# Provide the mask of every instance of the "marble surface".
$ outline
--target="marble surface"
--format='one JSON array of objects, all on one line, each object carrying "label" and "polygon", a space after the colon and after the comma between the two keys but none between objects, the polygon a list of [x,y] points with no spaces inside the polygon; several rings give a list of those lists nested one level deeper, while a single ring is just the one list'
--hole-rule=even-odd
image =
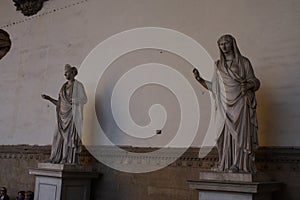
[{"label": "marble surface", "polygon": [[38,169],[47,169],[51,170],[68,171],[77,171],[92,172],[92,166],[86,166],[75,164],[61,164],[45,163],[38,163]]},{"label": "marble surface", "polygon": [[208,191],[207,192],[203,192],[199,193],[199,200],[215,200],[219,199],[224,200],[252,200],[252,195],[250,194],[243,194],[237,193],[235,194],[224,192],[217,193]]},{"label": "marble surface", "polygon": [[282,184],[278,182],[271,181],[269,177],[265,174],[261,172],[253,173],[231,173],[206,171],[202,171],[199,175],[199,180],[194,180],[188,181],[190,188],[199,191],[199,200],[260,200],[262,199],[267,200],[271,200],[272,192],[279,190],[282,186]]},{"label": "marble surface", "polygon": [[35,176],[35,200],[89,200],[91,191],[91,180],[97,178],[100,174],[92,171],[90,167],[83,166],[77,165],[53,164],[45,163],[39,163],[37,168],[30,168],[28,173]]},{"label": "marble surface", "polygon": [[224,181],[246,182],[249,182],[270,181],[270,177],[269,177],[264,173],[260,172],[254,173],[234,173],[218,172],[204,171],[199,173],[199,179],[202,180]]},{"label": "marble surface", "polygon": [[257,200],[271,200],[272,192],[279,190],[282,186],[282,184],[277,182],[251,182],[239,181],[205,180],[192,180],[194,181],[189,181],[189,185],[191,189],[196,189],[199,193],[199,200]]}]

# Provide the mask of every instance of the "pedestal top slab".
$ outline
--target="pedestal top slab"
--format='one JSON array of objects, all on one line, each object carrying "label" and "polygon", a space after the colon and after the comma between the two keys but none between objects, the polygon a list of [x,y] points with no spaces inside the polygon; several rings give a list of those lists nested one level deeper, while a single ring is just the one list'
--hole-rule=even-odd
[{"label": "pedestal top slab", "polygon": [[203,171],[204,172],[200,172],[199,177],[200,180],[220,181],[224,181],[241,182],[266,182],[270,181],[270,178],[265,174],[261,172],[253,173],[237,173],[221,172]]},{"label": "pedestal top slab", "polygon": [[220,181],[190,180],[188,182],[191,189],[194,189],[202,191],[207,191],[230,192],[249,193],[254,194],[264,192],[272,192],[278,190],[282,187],[282,184],[278,182],[236,182]]},{"label": "pedestal top slab", "polygon": [[92,166],[86,166],[75,164],[61,164],[45,163],[38,163],[38,168],[41,169],[45,169],[61,171],[82,171],[80,172],[87,171],[92,171]]},{"label": "pedestal top slab", "polygon": [[269,177],[265,174],[260,172],[256,173],[233,173],[205,171],[201,171],[199,175],[199,180],[190,180],[188,181],[190,188],[195,189],[201,191],[212,191],[217,193],[219,192],[242,193],[253,194],[266,193],[270,193],[279,189],[283,186],[281,183],[271,181]]},{"label": "pedestal top slab", "polygon": [[53,177],[64,178],[72,178],[70,177],[77,178],[97,178],[99,175],[99,173],[93,170],[91,166],[86,166],[74,164],[59,164],[43,163],[39,163],[37,168],[33,168],[29,169],[29,173],[30,175],[41,176]]}]

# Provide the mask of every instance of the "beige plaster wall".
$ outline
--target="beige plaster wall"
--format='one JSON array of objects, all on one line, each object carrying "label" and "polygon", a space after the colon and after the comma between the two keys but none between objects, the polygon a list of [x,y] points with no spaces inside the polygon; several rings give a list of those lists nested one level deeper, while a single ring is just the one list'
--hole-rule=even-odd
[{"label": "beige plaster wall", "polygon": [[[299,66],[300,62],[299,54],[300,46],[300,2],[296,0],[281,1],[277,0],[230,0],[226,1],[216,0],[91,0],[84,1],[75,0],[52,0],[45,3],[44,7],[36,16],[28,18],[23,16],[20,12],[16,12],[12,2],[6,1],[0,2],[0,27],[10,33],[13,44],[11,51],[0,62],[0,127],[1,137],[0,144],[50,144],[55,123],[55,111],[54,107],[40,98],[40,94],[45,92],[52,96],[57,97],[59,89],[64,81],[63,72],[64,63],[80,66],[86,56],[99,43],[112,35],[129,29],[148,26],[169,28],[179,31],[193,38],[203,46],[214,60],[218,58],[218,53],[216,41],[219,36],[225,33],[230,33],[236,37],[241,52],[250,59],[257,76],[261,81],[261,88],[257,94],[258,104],[259,134],[260,144],[264,146],[300,146],[298,131],[300,127],[299,118],[300,86],[299,82],[300,70]],[[201,112],[201,128],[193,145],[198,147],[209,120],[209,94],[196,85],[190,72],[192,67],[182,59],[166,52],[161,55],[155,50],[144,50],[117,60],[111,72],[112,75],[105,78],[97,90],[97,98],[104,100],[109,97],[104,95],[105,89],[111,90],[112,79],[120,75],[120,69],[131,66],[135,63],[154,60],[171,65],[186,77],[197,91]],[[178,105],[171,94],[160,88],[151,87],[150,96],[159,96],[167,95],[165,99],[161,97],[162,104],[166,104],[173,117],[178,111]],[[132,116],[143,124],[147,121],[147,115],[139,113],[140,109],[145,109],[143,102],[149,99],[149,95],[141,88],[141,92],[136,94],[136,106],[132,106]],[[105,110],[100,117],[118,142],[124,144],[130,144],[129,140],[113,134],[119,130],[114,126]],[[178,118],[174,117],[166,126],[167,133],[172,134],[178,125]],[[167,134],[157,139],[162,145],[169,139]],[[139,142],[139,145],[152,146],[154,141]],[[99,108],[106,107],[99,100]],[[134,141],[134,146],[139,141]],[[150,99],[149,104],[154,101]]]}]

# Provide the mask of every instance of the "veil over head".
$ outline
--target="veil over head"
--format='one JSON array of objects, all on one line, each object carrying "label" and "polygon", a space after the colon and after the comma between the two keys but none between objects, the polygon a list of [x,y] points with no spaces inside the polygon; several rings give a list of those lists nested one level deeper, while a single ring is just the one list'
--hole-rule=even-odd
[{"label": "veil over head", "polygon": [[235,57],[234,62],[239,65],[240,65],[241,59],[242,61],[242,56],[239,50],[235,39],[232,35],[228,34],[222,36],[217,40],[219,41],[217,41],[220,53],[220,61],[222,66],[226,66],[226,62],[224,53],[222,51],[219,46],[219,43],[223,40],[225,40],[231,42],[232,46],[233,53],[234,55],[234,59]]}]

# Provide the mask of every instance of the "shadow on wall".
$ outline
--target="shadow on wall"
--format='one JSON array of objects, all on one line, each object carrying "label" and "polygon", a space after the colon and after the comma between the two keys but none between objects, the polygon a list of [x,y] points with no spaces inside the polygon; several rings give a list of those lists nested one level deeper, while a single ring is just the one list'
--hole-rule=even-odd
[{"label": "shadow on wall", "polygon": [[257,93],[257,105],[258,125],[258,129],[259,145],[262,146],[269,146],[275,143],[279,143],[279,141],[278,134],[273,134],[278,131],[276,130],[280,124],[280,120],[278,116],[278,112],[275,107],[274,108],[275,103],[272,97],[273,96],[271,91],[266,89],[266,86],[265,88],[262,80],[261,88]]}]

